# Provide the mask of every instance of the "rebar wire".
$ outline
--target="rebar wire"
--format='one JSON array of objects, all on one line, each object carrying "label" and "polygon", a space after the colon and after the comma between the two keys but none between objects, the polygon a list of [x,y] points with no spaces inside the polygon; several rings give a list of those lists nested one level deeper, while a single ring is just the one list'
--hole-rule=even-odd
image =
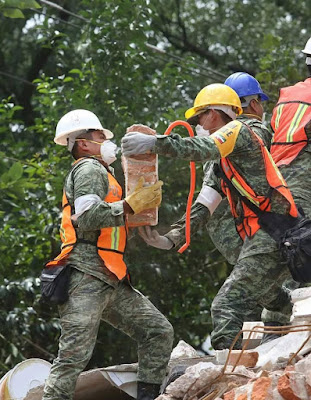
[{"label": "rebar wire", "polygon": [[[305,324],[303,325],[288,325],[279,327],[265,326],[256,326],[251,329],[240,330],[233,341],[229,349],[229,352],[224,366],[220,375],[208,384],[196,392],[195,394],[188,398],[186,393],[182,400],[215,400],[218,395],[218,391],[216,389],[211,393],[204,393],[202,398],[198,396],[203,393],[201,392],[208,390],[211,386],[219,381],[226,375],[230,375],[245,376],[242,374],[233,373],[238,364],[245,350],[246,350],[250,340],[253,333],[273,333],[282,335],[290,333],[303,332],[311,332],[311,328],[311,324]],[[244,332],[249,332],[248,338],[246,340],[242,348],[238,358],[234,364],[231,372],[227,372],[226,369],[229,363],[230,356],[234,347],[236,343],[240,337]],[[311,333],[310,334],[296,352],[296,353],[292,355],[287,364],[290,365],[292,361],[304,347],[311,337]],[[196,383],[194,382],[189,389]],[[209,396],[206,398],[203,396]],[[214,394],[215,390],[217,392]]]}]

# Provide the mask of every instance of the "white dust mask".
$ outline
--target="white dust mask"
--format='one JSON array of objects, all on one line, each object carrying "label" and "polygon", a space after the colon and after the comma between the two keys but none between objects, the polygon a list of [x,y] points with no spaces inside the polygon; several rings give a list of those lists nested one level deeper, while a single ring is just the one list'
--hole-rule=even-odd
[{"label": "white dust mask", "polygon": [[195,130],[198,137],[206,136],[210,136],[210,130],[207,130],[203,128],[203,126],[198,124],[197,126],[196,124]]},{"label": "white dust mask", "polygon": [[112,142],[109,140],[105,140],[101,145],[100,151],[102,160],[108,165],[112,164],[116,159],[117,159],[116,154],[117,145]]}]

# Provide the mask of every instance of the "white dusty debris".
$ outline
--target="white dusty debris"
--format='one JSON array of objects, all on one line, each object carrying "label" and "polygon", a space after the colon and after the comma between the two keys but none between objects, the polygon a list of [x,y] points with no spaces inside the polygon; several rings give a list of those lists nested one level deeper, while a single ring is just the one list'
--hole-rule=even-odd
[{"label": "white dusty debris", "polygon": [[191,346],[184,341],[182,340],[180,340],[176,347],[173,350],[171,354],[171,360],[178,359],[180,359],[196,357],[198,356],[197,351]]},{"label": "white dusty debris", "polygon": [[[229,354],[229,350],[216,351],[216,356],[209,362],[201,362],[196,358],[197,364],[191,366],[186,369],[184,374],[167,386],[164,393],[156,400],[200,400],[204,399],[213,400],[311,400],[311,288],[302,288],[292,292],[293,311],[291,321],[294,326],[290,328],[292,332],[259,346],[254,349],[245,351],[240,358],[241,351],[234,351]],[[188,348],[184,342],[182,348]],[[238,366],[234,367],[239,359]]]},{"label": "white dusty debris", "polygon": [[[163,393],[156,400],[311,400],[311,288],[296,289],[292,294],[292,300],[294,305],[292,319],[297,326],[291,327],[292,332],[250,350],[242,351],[216,351],[216,356],[199,356],[196,350],[185,342],[181,340],[172,352],[168,370],[168,376],[162,387]],[[136,394],[136,380],[137,364],[127,364],[118,366],[98,369],[82,373],[78,380],[74,400],[84,399],[93,400],[106,398],[110,400],[125,400],[133,398]],[[43,384],[29,391],[24,400],[38,400],[42,399]],[[0,400],[6,384],[4,376],[0,382]]]},{"label": "white dusty debris", "polygon": [[311,287],[307,287],[305,288],[297,289],[292,292],[291,295],[293,306],[291,321],[292,325],[299,325],[304,324],[311,323]]}]

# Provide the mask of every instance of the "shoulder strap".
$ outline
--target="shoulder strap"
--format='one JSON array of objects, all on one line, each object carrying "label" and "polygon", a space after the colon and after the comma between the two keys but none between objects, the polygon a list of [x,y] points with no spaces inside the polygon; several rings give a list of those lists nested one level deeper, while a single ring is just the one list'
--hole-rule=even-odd
[{"label": "shoulder strap", "polygon": [[227,177],[219,164],[215,164],[214,169],[215,174],[222,179],[227,184],[229,188],[232,193],[236,194],[246,206],[250,208],[258,217],[258,222],[262,229],[273,239],[279,243],[286,230],[292,228],[296,224],[299,219],[293,217],[289,215],[285,215],[269,211],[262,211],[257,207],[237,190],[232,183]]},{"label": "shoulder strap", "polygon": [[214,171],[216,175],[217,176],[223,180],[229,188],[231,192],[235,194],[240,200],[244,202],[244,204],[248,206],[257,216],[260,216],[264,214],[264,211],[261,210],[257,207],[245,196],[244,196],[239,192],[228,178],[224,172],[220,164],[215,164],[214,167]]}]

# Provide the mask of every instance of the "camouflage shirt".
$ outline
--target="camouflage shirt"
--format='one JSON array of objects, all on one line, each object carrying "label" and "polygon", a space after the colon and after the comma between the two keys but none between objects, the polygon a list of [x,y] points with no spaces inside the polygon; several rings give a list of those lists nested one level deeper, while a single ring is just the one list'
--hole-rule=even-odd
[{"label": "camouflage shirt", "polygon": [[[193,234],[205,225],[208,233],[215,246],[224,257],[232,264],[236,263],[242,248],[243,242],[236,230],[235,224],[231,212],[228,201],[225,197],[217,207],[212,215],[210,215],[209,209],[202,204],[196,202],[192,205],[191,212],[191,233]],[[237,119],[248,124],[263,140],[268,149],[271,143],[271,132],[258,120],[253,118],[251,119],[244,115],[242,115]],[[172,225],[172,230],[165,235],[173,241],[176,247],[185,242],[185,214],[182,218]],[[214,162],[207,162],[204,166],[204,177],[203,186],[207,181],[211,184],[213,171]],[[217,188],[218,183],[216,181],[212,188]]]},{"label": "camouflage shirt", "polygon": [[[108,203],[104,201],[107,194],[109,185],[108,178],[108,170],[99,161],[93,158],[88,158],[74,165],[66,177],[64,186],[69,204],[71,205],[73,214],[75,213],[74,202],[78,197],[91,194],[99,196],[101,200],[79,216],[74,224],[78,239],[83,239],[96,244],[101,228],[117,226],[124,226],[123,202],[119,201],[112,203]],[[115,287],[119,280],[104,265],[103,261],[99,256],[95,245],[82,243],[78,241],[74,248],[69,255],[68,262],[77,269],[83,272],[94,276]],[[109,172],[113,175],[113,169],[109,167]]]},{"label": "camouflage shirt", "polygon": [[[227,156],[235,168],[244,178],[257,194],[267,195],[270,187],[266,178],[265,168],[260,147],[258,142],[245,125],[242,125],[231,153]],[[220,153],[212,137],[181,138],[179,134],[172,134],[168,136],[158,135],[155,147],[155,152],[162,155],[196,161],[207,161],[219,164],[221,157]],[[277,248],[275,243],[270,236],[261,230],[259,230],[252,239],[246,238],[239,258],[243,258],[251,255],[275,251]],[[280,213],[287,213],[289,209],[289,204],[278,192],[274,191],[271,198],[271,210]],[[204,183],[217,191],[223,196],[220,178],[216,177],[212,169],[209,175],[205,177]],[[237,211],[241,210],[241,205],[239,199],[236,199],[237,205]],[[230,123],[225,127],[230,128],[232,123]],[[260,124],[257,120],[258,127]]]}]

